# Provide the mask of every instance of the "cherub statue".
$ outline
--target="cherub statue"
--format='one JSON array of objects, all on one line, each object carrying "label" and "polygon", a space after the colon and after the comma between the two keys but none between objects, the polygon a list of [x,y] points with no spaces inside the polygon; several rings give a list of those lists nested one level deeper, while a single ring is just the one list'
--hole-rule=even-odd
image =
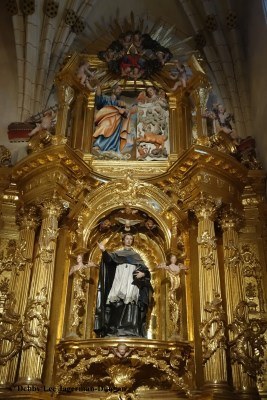
[{"label": "cherub statue", "polygon": [[55,124],[55,120],[56,114],[52,109],[48,110],[43,114],[43,115],[40,123],[37,123],[37,125],[28,135],[31,137],[35,134],[43,130],[49,131],[53,126]]},{"label": "cherub statue", "polygon": [[152,230],[157,227],[157,226],[152,219],[147,219],[144,225],[145,225],[145,226],[148,230]]},{"label": "cherub statue", "polygon": [[97,266],[94,262],[90,261],[86,264],[83,263],[83,256],[82,254],[78,254],[77,259],[77,264],[71,267],[69,272],[69,276],[70,276],[76,272],[78,271],[82,271],[87,268],[92,267],[97,267]]},{"label": "cherub statue", "polygon": [[121,358],[125,358],[129,356],[132,352],[134,350],[133,348],[129,348],[126,344],[117,344],[119,345],[115,348],[112,347],[111,349],[114,354],[118,357]]},{"label": "cherub statue", "polygon": [[177,60],[179,59],[175,60],[175,67],[170,71],[169,76],[171,79],[175,81],[174,85],[170,90],[170,91],[174,92],[179,88],[177,87],[181,87],[185,88],[186,86],[186,84],[187,78],[185,65],[181,64],[179,60]]},{"label": "cherub statue", "polygon": [[133,215],[138,213],[138,210],[132,209],[126,202],[125,204],[125,208],[119,211],[120,213],[128,215]]},{"label": "cherub statue", "polygon": [[112,226],[112,224],[110,220],[106,218],[107,219],[102,220],[99,224],[99,231],[102,232],[107,230],[111,228],[110,227]]},{"label": "cherub statue", "polygon": [[96,89],[92,87],[90,83],[90,80],[95,77],[95,72],[91,72],[89,68],[90,68],[90,63],[87,61],[83,61],[80,65],[78,69],[77,75],[76,75],[79,81],[82,85],[87,87],[90,91],[94,91]]},{"label": "cherub statue", "polygon": [[157,268],[162,269],[164,269],[171,273],[173,275],[179,275],[182,269],[183,270],[188,270],[189,268],[183,264],[182,263],[178,263],[177,265],[177,259],[176,255],[172,254],[170,257],[170,264],[168,265],[165,263],[163,263],[159,264]]}]

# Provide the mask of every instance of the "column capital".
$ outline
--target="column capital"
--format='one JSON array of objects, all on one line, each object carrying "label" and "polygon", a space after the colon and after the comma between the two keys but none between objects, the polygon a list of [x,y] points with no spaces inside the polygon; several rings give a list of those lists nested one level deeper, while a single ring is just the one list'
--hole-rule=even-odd
[{"label": "column capital", "polygon": [[215,198],[205,193],[201,192],[199,198],[194,201],[193,206],[192,208],[196,215],[199,220],[206,219],[214,220],[217,209],[221,206],[221,202],[222,202],[220,198]]},{"label": "column capital", "polygon": [[232,229],[236,231],[238,231],[243,221],[244,217],[241,210],[239,210],[235,208],[230,204],[230,205],[225,206],[222,210],[219,217],[219,222],[224,232],[225,231]]},{"label": "column capital", "polygon": [[68,208],[68,203],[65,201],[60,197],[58,195],[55,191],[51,197],[48,197],[44,199],[44,200],[39,203],[41,210],[43,218],[51,217],[53,216],[57,218],[58,219],[62,213],[64,209]]},{"label": "column capital", "polygon": [[210,84],[207,82],[202,82],[203,87],[198,87],[194,89],[191,93],[192,96],[195,104],[196,106],[200,106],[202,110],[203,109],[207,106],[206,105],[211,88]]},{"label": "column capital", "polygon": [[73,98],[74,94],[74,92],[73,88],[68,85],[60,83],[57,87],[57,91],[60,102],[60,105],[69,105]]},{"label": "column capital", "polygon": [[22,229],[31,230],[35,230],[40,223],[40,215],[36,206],[34,205],[30,205],[32,206],[25,207],[21,207],[17,214],[17,216],[16,220],[22,231]]}]

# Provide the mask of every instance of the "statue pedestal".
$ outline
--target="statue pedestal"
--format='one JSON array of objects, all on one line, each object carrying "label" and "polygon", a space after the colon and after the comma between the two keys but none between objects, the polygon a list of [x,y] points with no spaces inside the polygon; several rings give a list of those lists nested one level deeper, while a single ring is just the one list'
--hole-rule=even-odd
[{"label": "statue pedestal", "polygon": [[[75,386],[79,388],[79,392],[93,388],[98,388],[99,396],[103,387],[110,395],[120,392],[123,400],[126,393],[129,399],[134,399],[135,394],[140,392],[139,397],[147,398],[151,399],[150,390],[155,390],[157,396],[160,390],[169,391],[172,396],[166,398],[186,398],[190,393],[192,386],[192,375],[190,369],[192,358],[192,346],[187,342],[172,342],[152,340],[140,338],[122,337],[118,338],[107,338],[84,340],[64,340],[58,346],[56,366],[55,386],[59,388],[59,394],[64,395],[64,388]],[[117,398],[111,396],[110,400]],[[147,397],[147,390],[150,395]]]}]

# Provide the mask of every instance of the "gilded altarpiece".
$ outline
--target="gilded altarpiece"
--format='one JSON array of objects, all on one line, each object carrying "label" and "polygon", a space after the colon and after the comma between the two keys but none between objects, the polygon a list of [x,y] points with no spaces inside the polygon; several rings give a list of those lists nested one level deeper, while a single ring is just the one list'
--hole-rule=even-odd
[{"label": "gilded altarpiece", "polygon": [[[107,60],[93,55],[75,54],[68,58],[56,78],[58,105],[55,131],[41,130],[30,139],[28,156],[12,167],[12,178],[4,164],[0,170],[2,193],[0,281],[1,341],[0,364],[1,398],[20,398],[22,390],[27,398],[50,398],[51,393],[58,399],[178,399],[186,398],[205,399],[259,399],[259,392],[266,397],[266,382],[264,374],[264,355],[266,351],[266,226],[262,225],[267,212],[264,191],[265,174],[254,159],[247,163],[237,156],[237,146],[231,138],[220,132],[209,136],[204,116],[210,85],[207,76],[194,56],[188,61],[191,71],[191,78],[171,92],[167,72],[173,68],[171,60],[150,76],[145,74],[149,64],[127,65],[119,71],[110,70]],[[101,253],[98,243],[102,243],[108,250],[121,249],[121,235],[129,232],[134,235],[133,249],[141,256],[149,270],[154,291],[146,316],[147,337],[112,336],[98,337],[94,331],[97,286]],[[77,73],[86,61],[89,72],[85,82]]]}]

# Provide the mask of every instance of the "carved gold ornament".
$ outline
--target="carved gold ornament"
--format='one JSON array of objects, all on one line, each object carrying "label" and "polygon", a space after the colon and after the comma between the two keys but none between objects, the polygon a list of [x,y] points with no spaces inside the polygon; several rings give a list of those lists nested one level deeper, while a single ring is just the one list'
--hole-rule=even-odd
[{"label": "carved gold ornament", "polygon": [[216,244],[216,238],[211,236],[207,230],[205,230],[202,234],[200,238],[197,238],[197,241],[198,245],[208,254],[201,256],[201,262],[204,268],[208,270],[214,268],[216,264],[215,262],[214,253],[217,247]]},{"label": "carved gold ornament", "polygon": [[54,229],[49,227],[48,228],[44,228],[42,232],[42,236],[39,244],[40,248],[40,257],[44,264],[48,264],[52,261],[53,257],[54,250],[51,246],[53,242],[54,244],[56,240],[58,235],[58,229]]},{"label": "carved gold ornament", "polygon": [[[192,350],[190,345],[183,343],[176,343],[172,350],[167,342],[164,346],[161,342],[153,341],[149,341],[149,347],[144,339],[143,341],[132,339],[116,345],[116,339],[100,339],[79,342],[79,348],[67,342],[62,342],[58,347],[58,357],[56,381],[57,385],[66,386],[70,384],[74,381],[80,386],[87,385],[88,386],[97,385],[101,382],[110,387],[119,388],[124,387],[126,393],[133,393],[138,389],[140,380],[143,386],[160,389],[166,387],[179,389],[189,394],[192,379],[191,368]],[[151,343],[156,344],[156,347],[151,347]]]},{"label": "carved gold ornament", "polygon": [[0,359],[0,365],[4,365],[11,359],[20,351],[22,344],[22,323],[20,315],[14,311],[15,303],[15,297],[14,293],[8,293],[8,287],[7,280],[5,279],[0,282],[0,290],[2,294],[0,301],[0,340],[1,344]]},{"label": "carved gold ornament", "polygon": [[267,343],[263,335],[265,333],[267,326],[267,320],[253,318],[249,319],[248,317],[249,305],[247,301],[241,301],[236,307],[234,313],[234,321],[229,325],[229,329],[233,332],[234,338],[229,344],[230,345],[231,357],[233,363],[236,362],[242,365],[247,374],[254,377],[263,375],[264,371],[263,369],[264,365],[264,350]]},{"label": "carved gold ornament", "polygon": [[229,256],[225,257],[225,264],[227,268],[231,269],[235,272],[236,272],[242,260],[240,251],[238,246],[236,246],[233,240],[229,240],[229,243],[226,245],[224,247],[225,250],[228,250],[228,255]]},{"label": "carved gold ornament", "polygon": [[86,290],[85,286],[86,276],[83,270],[79,270],[74,273],[73,284],[73,303],[72,308],[70,311],[70,330],[74,332],[74,335],[81,336],[79,328],[83,320],[84,309],[86,302]]},{"label": "carved gold ornament", "polygon": [[209,313],[209,317],[201,322],[199,330],[200,332],[200,337],[202,338],[203,354],[203,363],[205,364],[210,358],[217,350],[218,348],[225,347],[226,342],[225,331],[225,322],[226,316],[224,311],[222,307],[222,299],[218,293],[214,293],[214,297],[212,301],[206,303],[204,310]]},{"label": "carved gold ornament", "polygon": [[28,299],[27,307],[26,307],[24,323],[23,330],[23,349],[34,347],[43,360],[45,356],[46,343],[47,337],[47,332],[49,324],[49,320],[47,318],[48,307],[47,294],[47,288],[43,287],[37,295],[33,298]]},{"label": "carved gold ornament", "polygon": [[5,271],[10,271],[14,269],[15,269],[17,274],[18,272],[24,270],[27,263],[28,263],[32,260],[31,259],[25,255],[26,251],[26,247],[27,243],[26,240],[21,240],[17,245],[17,242],[13,239],[9,240],[6,248],[5,251],[6,252],[2,251],[0,255],[0,274],[4,272]]}]

